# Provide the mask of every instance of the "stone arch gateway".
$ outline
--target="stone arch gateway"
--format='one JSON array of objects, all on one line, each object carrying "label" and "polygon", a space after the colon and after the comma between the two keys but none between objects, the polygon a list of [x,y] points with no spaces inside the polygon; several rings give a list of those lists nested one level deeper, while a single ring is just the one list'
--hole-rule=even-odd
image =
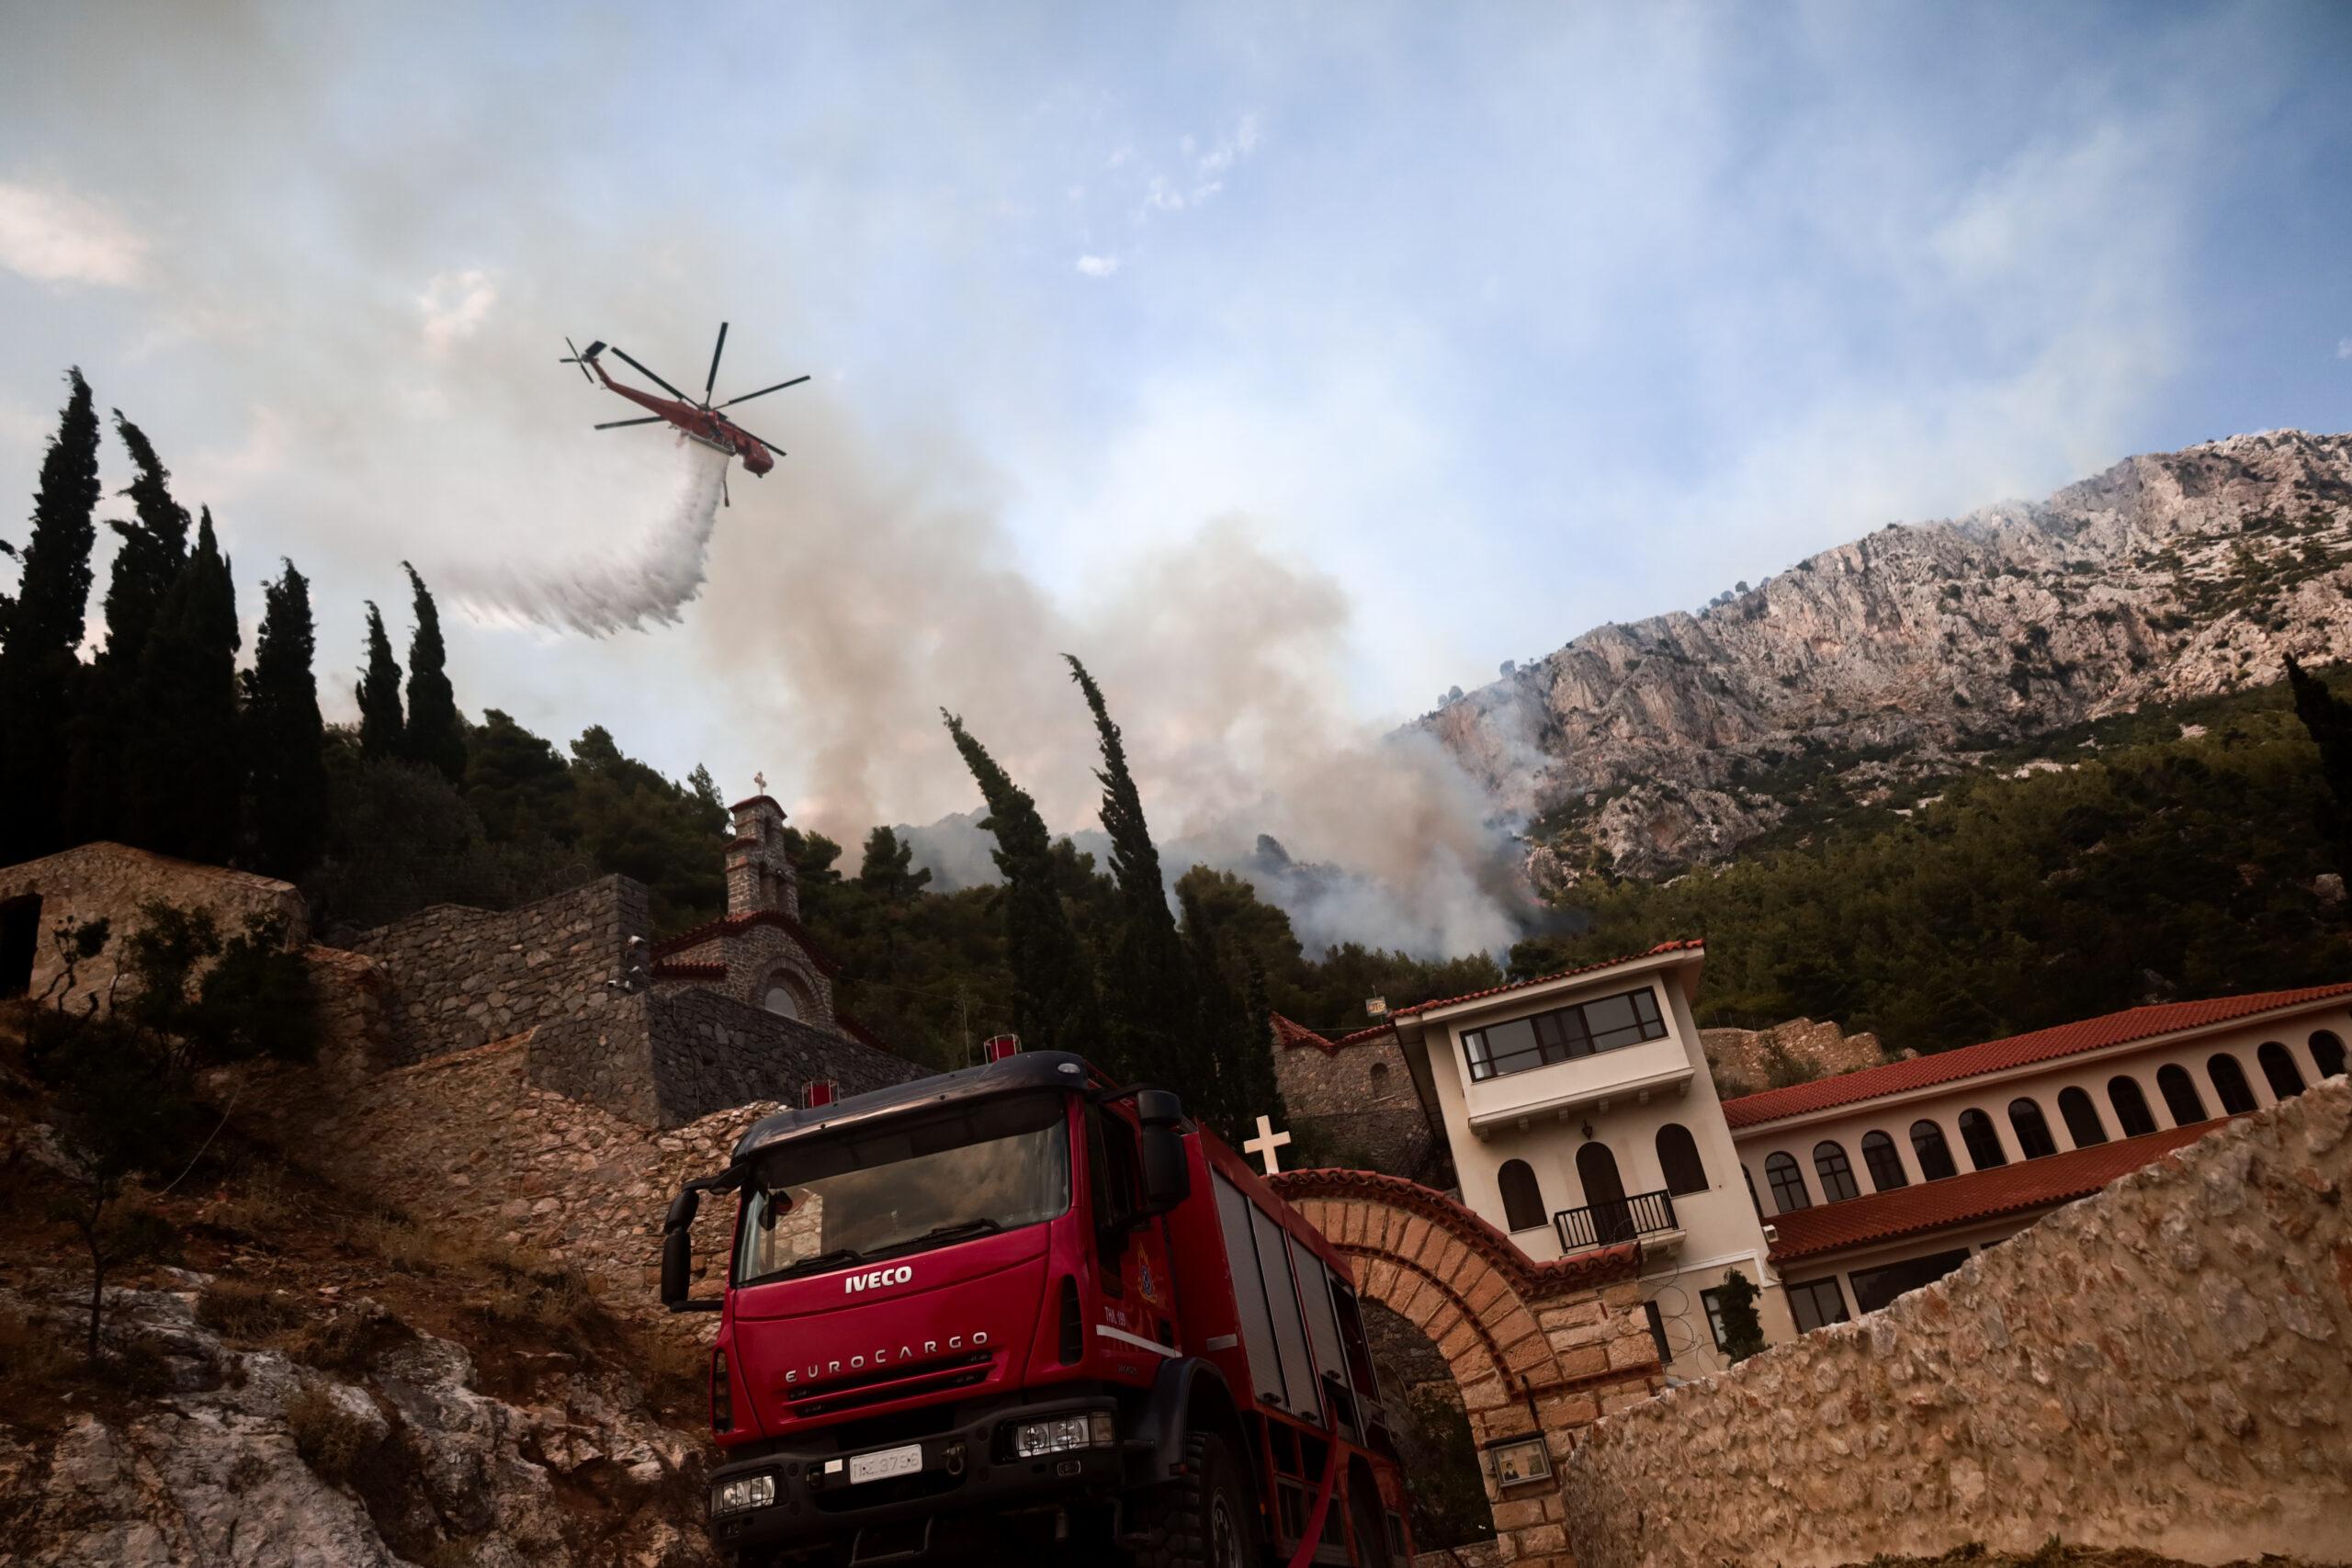
[{"label": "stone arch gateway", "polygon": [[[1664,1388],[1664,1373],[1640,1299],[1638,1247],[1627,1243],[1544,1264],[1532,1261],[1503,1235],[1450,1197],[1399,1178],[1362,1171],[1309,1168],[1275,1176],[1273,1188],[1351,1261],[1360,1294],[1396,1312],[1434,1342],[1461,1392],[1475,1439],[1483,1450],[1518,1439],[1541,1438],[1554,1472],[1584,1426],[1650,1397]],[[1541,1568],[1568,1564],[1565,1507],[1556,1474],[1506,1486],[1498,1483],[1496,1464],[1482,1461],[1482,1475],[1504,1562]]]}]

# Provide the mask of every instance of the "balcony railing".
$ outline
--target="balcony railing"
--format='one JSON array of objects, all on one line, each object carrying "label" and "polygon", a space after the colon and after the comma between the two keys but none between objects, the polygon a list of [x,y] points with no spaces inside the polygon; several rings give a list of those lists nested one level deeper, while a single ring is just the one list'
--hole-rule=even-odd
[{"label": "balcony railing", "polygon": [[1640,1236],[1679,1230],[1671,1192],[1662,1190],[1557,1213],[1554,1221],[1564,1254],[1634,1240]]}]

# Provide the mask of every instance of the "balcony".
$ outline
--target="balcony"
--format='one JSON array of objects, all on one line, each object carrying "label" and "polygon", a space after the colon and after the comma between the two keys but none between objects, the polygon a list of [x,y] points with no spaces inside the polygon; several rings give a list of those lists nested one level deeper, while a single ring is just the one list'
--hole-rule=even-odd
[{"label": "balcony", "polygon": [[1554,1221],[1564,1256],[1588,1249],[1641,1239],[1673,1237],[1679,1241],[1681,1231],[1670,1191],[1661,1190],[1556,1213]]}]

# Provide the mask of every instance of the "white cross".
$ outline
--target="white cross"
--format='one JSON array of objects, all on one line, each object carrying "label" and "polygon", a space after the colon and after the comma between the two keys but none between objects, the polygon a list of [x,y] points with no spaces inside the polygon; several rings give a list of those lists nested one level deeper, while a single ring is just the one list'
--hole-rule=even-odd
[{"label": "white cross", "polygon": [[1256,1118],[1257,1137],[1246,1141],[1242,1146],[1245,1153],[1258,1156],[1263,1162],[1265,1173],[1270,1176],[1280,1172],[1277,1150],[1292,1142],[1292,1135],[1286,1132],[1275,1133],[1268,1116],[1261,1114]]}]

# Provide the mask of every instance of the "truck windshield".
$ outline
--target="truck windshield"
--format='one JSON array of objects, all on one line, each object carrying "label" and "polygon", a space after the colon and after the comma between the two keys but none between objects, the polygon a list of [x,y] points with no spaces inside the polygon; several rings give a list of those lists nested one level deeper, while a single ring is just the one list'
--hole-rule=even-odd
[{"label": "truck windshield", "polygon": [[922,1113],[778,1147],[757,1164],[743,1218],[736,1275],[738,1285],[840,1268],[1046,1221],[1063,1213],[1069,1202],[1069,1140],[1063,1096],[1033,1094],[985,1100],[945,1113]]}]

